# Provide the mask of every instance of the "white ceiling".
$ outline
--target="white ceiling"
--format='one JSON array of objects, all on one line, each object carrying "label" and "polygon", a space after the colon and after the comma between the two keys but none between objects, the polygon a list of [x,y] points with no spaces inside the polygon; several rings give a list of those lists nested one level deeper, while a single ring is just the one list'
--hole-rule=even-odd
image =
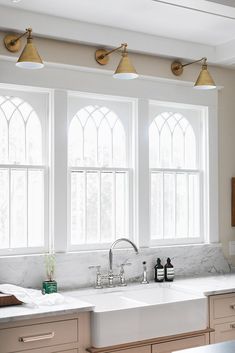
[{"label": "white ceiling", "polygon": [[[31,24],[36,33],[40,35],[47,35],[52,37],[85,42],[89,44],[111,44],[107,28],[105,33],[105,26],[109,26],[112,33],[114,47],[121,40],[127,40],[131,50],[137,50],[137,40],[140,51],[169,56],[170,51],[165,46],[170,46],[172,56],[189,57],[195,57],[194,52],[189,49],[193,45],[199,56],[202,51],[212,62],[232,64],[235,60],[234,46],[235,34],[235,0],[132,0],[49,0],[23,0],[16,2],[9,0],[0,0],[0,28],[20,30]],[[24,27],[17,29],[17,22],[19,27],[24,20]],[[233,8],[222,4],[234,4]],[[146,41],[149,37],[149,50]],[[83,31],[81,31],[81,20],[83,24]],[[80,25],[78,34],[76,25]],[[91,33],[88,39],[89,27]],[[158,49],[152,46],[158,44]],[[168,41],[162,42],[165,37]],[[41,18],[38,14],[44,14]],[[104,40],[107,35],[107,41]],[[101,39],[101,31],[103,36]]]}]

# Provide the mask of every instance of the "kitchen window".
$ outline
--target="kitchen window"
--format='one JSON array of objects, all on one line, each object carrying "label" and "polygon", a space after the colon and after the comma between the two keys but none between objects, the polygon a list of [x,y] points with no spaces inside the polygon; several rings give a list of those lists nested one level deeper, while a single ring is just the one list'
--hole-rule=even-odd
[{"label": "kitchen window", "polygon": [[151,241],[157,243],[168,244],[197,242],[202,242],[203,238],[203,209],[204,205],[203,198],[203,162],[205,150],[203,147],[203,138],[204,134],[202,129],[203,125],[200,110],[194,109],[184,109],[180,106],[166,105],[154,103],[150,107],[149,148],[150,184],[150,225]]},{"label": "kitchen window", "polygon": [[85,246],[95,247],[105,247],[117,238],[123,237],[130,238],[130,197],[131,193],[130,186],[131,171],[130,140],[129,132],[131,121],[129,104],[110,100],[79,97],[72,96],[69,100],[70,117],[68,139],[68,155],[70,195],[69,209],[70,213],[70,239],[69,246],[73,248]]},{"label": "kitchen window", "polygon": [[46,237],[47,229],[47,216],[48,210],[46,204],[47,196],[45,192],[47,186],[46,173],[46,163],[45,136],[44,131],[46,108],[45,97],[35,94],[19,92],[7,92],[4,90],[0,92],[0,204],[0,253],[7,253],[11,254],[24,253],[39,251],[46,248],[47,244]]}]

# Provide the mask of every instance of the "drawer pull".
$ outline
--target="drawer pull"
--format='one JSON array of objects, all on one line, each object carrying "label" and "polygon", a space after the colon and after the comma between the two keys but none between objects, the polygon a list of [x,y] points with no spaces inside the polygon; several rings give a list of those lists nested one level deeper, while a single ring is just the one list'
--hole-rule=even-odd
[{"label": "drawer pull", "polygon": [[230,327],[230,328],[235,329],[235,324],[231,324]]},{"label": "drawer pull", "polygon": [[35,336],[21,337],[19,337],[19,342],[27,343],[32,342],[44,340],[51,339],[54,337],[54,332],[50,332],[50,333],[43,334]]},{"label": "drawer pull", "polygon": [[235,311],[235,304],[231,305],[230,304],[231,309],[234,309]]}]

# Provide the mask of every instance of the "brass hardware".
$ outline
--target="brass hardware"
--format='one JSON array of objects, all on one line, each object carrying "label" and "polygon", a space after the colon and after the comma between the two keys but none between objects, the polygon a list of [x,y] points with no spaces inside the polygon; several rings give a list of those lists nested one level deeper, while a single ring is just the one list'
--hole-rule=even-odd
[{"label": "brass hardware", "polygon": [[235,311],[235,305],[230,305],[231,309],[234,309]]},{"label": "brass hardware", "polygon": [[127,45],[128,44],[124,43],[120,46],[112,50],[108,51],[104,49],[100,49],[96,50],[95,55],[95,60],[101,65],[106,65],[109,61],[109,55],[121,49],[122,49],[122,57],[116,70],[113,76],[113,77],[121,79],[133,79],[138,77],[138,75],[128,56],[127,49]]},{"label": "brass hardware", "polygon": [[171,65],[171,70],[174,75],[178,76],[182,75],[184,67],[186,66],[193,65],[191,64],[202,62],[202,67],[199,75],[194,85],[194,88],[199,89],[212,89],[216,88],[216,85],[208,70],[207,65],[207,58],[203,57],[203,58],[184,64],[183,64],[179,61],[174,61]]},{"label": "brass hardware", "polygon": [[16,35],[6,35],[4,39],[4,43],[6,48],[7,49],[11,52],[18,52],[20,50],[21,46],[21,42]]},{"label": "brass hardware", "polygon": [[99,49],[97,50],[96,50],[95,54],[95,58],[97,62],[101,65],[105,65],[108,64],[109,60],[108,51],[104,49]]},{"label": "brass hardware", "polygon": [[235,329],[235,324],[230,324],[230,328]]},{"label": "brass hardware", "polygon": [[171,70],[174,75],[179,76],[183,73],[183,66],[181,62],[179,61],[176,61],[172,62],[171,66]]},{"label": "brass hardware", "polygon": [[44,340],[48,339],[52,339],[54,336],[54,332],[50,332],[50,333],[43,334],[35,336],[20,337],[19,340],[19,342],[27,343],[32,342]]},{"label": "brass hardware", "polygon": [[19,36],[13,35],[7,35],[4,39],[4,43],[6,48],[11,52],[17,52],[19,51],[21,47],[21,43],[20,39],[26,35],[27,35],[27,42],[16,64],[19,67],[31,69],[35,69],[42,68],[44,65],[40,56],[37,51],[37,50],[33,43],[32,30],[31,28],[27,28],[24,33]]}]

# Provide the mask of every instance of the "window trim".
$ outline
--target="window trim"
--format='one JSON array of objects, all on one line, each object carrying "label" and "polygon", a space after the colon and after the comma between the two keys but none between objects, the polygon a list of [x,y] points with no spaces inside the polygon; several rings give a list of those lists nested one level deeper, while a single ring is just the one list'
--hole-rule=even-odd
[{"label": "window trim", "polygon": [[[127,227],[130,240],[134,240],[133,223],[134,216],[133,187],[130,185],[133,185],[133,162],[134,156],[132,156],[133,151],[132,146],[132,141],[133,137],[132,135],[134,120],[133,109],[130,110],[129,123],[127,120],[126,127],[123,123],[123,120],[118,117],[123,125],[124,130],[126,134],[126,161],[127,167],[85,167],[70,167],[68,164],[68,150],[67,153],[67,171],[68,175],[67,182],[67,251],[102,250],[108,249],[112,242],[103,243],[81,244],[71,244],[71,226],[70,222],[71,218],[71,202],[70,198],[71,180],[71,172],[76,171],[87,171],[92,170],[102,172],[108,171],[112,172],[119,171],[124,171],[128,174],[127,191],[127,206],[128,212]],[[92,101],[97,104],[105,105],[106,101],[114,104],[114,106],[119,103],[126,103],[131,106],[124,109],[129,109],[134,107],[134,100],[128,98],[109,95],[87,93],[81,92],[68,92],[68,99],[67,104],[69,104],[69,97],[87,100],[87,104],[91,106]],[[73,117],[71,113],[68,113],[67,119],[68,123],[68,130]],[[116,110],[107,105],[108,108],[116,113]],[[68,135],[67,137],[67,149],[68,147]],[[129,134],[127,133],[130,128]]]},{"label": "window trim", "polygon": [[[18,97],[31,105],[38,117],[41,125],[42,133],[42,164],[1,164],[0,168],[11,170],[15,169],[20,170],[43,170],[44,174],[44,215],[43,213],[44,221],[44,245],[41,246],[0,249],[0,256],[25,255],[44,253],[49,250],[51,241],[50,218],[49,216],[51,199],[49,191],[50,189],[50,146],[51,116],[51,104],[52,90],[48,89],[19,85],[0,84],[0,94],[6,96],[13,96]],[[38,109],[42,107],[45,114],[41,120],[41,118]],[[41,95],[41,98],[37,98]]]}]

